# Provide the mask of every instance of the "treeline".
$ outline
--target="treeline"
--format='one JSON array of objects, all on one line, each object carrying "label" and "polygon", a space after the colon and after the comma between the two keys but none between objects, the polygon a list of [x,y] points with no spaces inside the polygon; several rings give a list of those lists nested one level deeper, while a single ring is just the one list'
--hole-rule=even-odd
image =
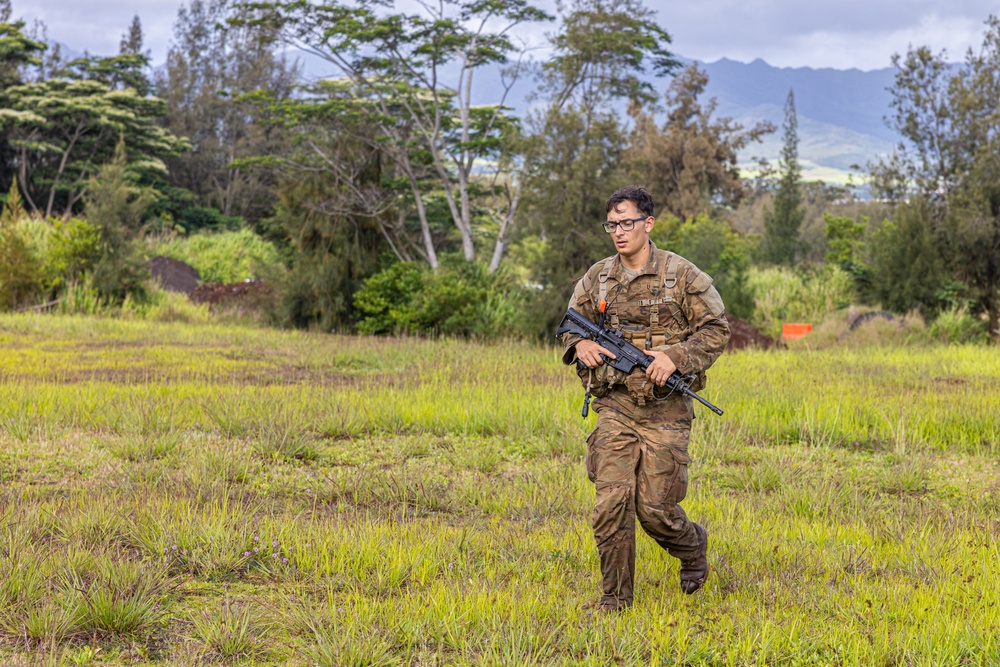
[{"label": "treeline", "polygon": [[[40,31],[15,20],[8,0],[0,0],[0,189],[8,194],[0,229],[0,306],[17,308],[58,301],[71,292],[111,305],[150,299],[142,261],[155,251],[188,258],[193,248],[215,248],[212,275],[235,275],[217,264],[241,245],[253,247],[253,275],[267,279],[275,298],[267,316],[276,324],[368,333],[406,332],[485,336],[549,334],[564,308],[574,281],[591,263],[613,252],[600,227],[607,195],[625,183],[646,185],[658,202],[655,242],[683,253],[713,275],[731,313],[752,320],[761,300],[752,272],[778,266],[801,282],[846,281],[852,292],[842,298],[904,312],[919,308],[928,319],[949,308],[996,331],[1000,198],[991,191],[997,161],[993,79],[1000,80],[1000,27],[991,19],[982,50],[957,69],[921,48],[898,59],[892,122],[906,140],[896,155],[868,168],[877,200],[859,203],[848,190],[801,182],[794,95],[787,99],[783,158],[773,167],[763,162],[745,179],[737,162],[772,125],[745,126],[715,114],[715,102],[704,97],[708,77],[696,66],[682,67],[669,49],[670,37],[640,0],[574,0],[556,18],[522,0],[446,2],[403,13],[374,2],[193,0],[179,11],[166,65],[152,73],[138,16],[124,32],[118,55],[65,59]],[[515,115],[508,98],[515,84],[534,86],[526,109]],[[326,78],[306,80],[296,53],[324,62]],[[544,60],[514,36],[548,34]]]}]

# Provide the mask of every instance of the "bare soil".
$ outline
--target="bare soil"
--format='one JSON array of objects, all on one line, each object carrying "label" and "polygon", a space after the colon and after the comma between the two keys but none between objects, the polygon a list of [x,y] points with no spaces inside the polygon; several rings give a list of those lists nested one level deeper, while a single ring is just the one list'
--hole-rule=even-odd
[{"label": "bare soil", "polygon": [[189,294],[199,286],[200,276],[198,271],[184,262],[172,258],[161,256],[156,256],[148,260],[147,266],[153,278],[157,280],[165,290]]},{"label": "bare soil", "polygon": [[784,347],[783,343],[766,334],[761,332],[745,321],[727,314],[726,318],[731,330],[731,337],[727,349],[734,350],[751,348],[760,349],[768,349]]}]

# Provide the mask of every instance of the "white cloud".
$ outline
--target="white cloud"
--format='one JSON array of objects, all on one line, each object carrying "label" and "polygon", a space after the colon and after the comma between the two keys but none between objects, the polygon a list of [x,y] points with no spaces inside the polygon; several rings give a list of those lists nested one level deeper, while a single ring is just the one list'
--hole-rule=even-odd
[{"label": "white cloud", "polygon": [[[960,60],[967,48],[980,44],[984,19],[998,8],[992,0],[845,0],[835,3],[806,2],[802,0],[702,0],[698,2],[647,0],[647,6],[658,11],[658,20],[674,38],[673,50],[683,56],[709,62],[724,57],[747,62],[760,57],[775,65],[873,69],[890,66],[891,54],[905,51],[908,45],[927,45],[936,51],[946,49],[951,60]],[[117,53],[119,40],[135,13],[139,15],[144,28],[147,48],[151,50],[154,62],[164,61],[178,7],[188,0],[14,0],[15,15],[46,21],[51,39],[62,42],[76,50],[104,54]],[[519,27],[515,34],[537,44],[544,33],[557,30],[557,23]],[[555,0],[537,0],[536,4],[554,13]],[[413,5],[413,0],[399,0]]]}]

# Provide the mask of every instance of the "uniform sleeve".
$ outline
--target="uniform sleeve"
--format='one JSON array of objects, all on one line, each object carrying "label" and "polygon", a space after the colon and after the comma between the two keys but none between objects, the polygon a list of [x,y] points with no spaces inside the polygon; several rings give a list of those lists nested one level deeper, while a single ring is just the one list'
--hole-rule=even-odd
[{"label": "uniform sleeve", "polygon": [[[592,279],[589,272],[576,283],[573,294],[568,304],[568,308],[572,308],[592,321],[596,323],[598,319],[598,314],[594,306],[589,293],[591,287]],[[575,345],[584,338],[574,334],[566,333],[562,337],[562,341],[565,347],[562,359],[564,364],[570,365],[576,363],[576,354]]]},{"label": "uniform sleeve", "polygon": [[708,369],[723,352],[730,338],[730,328],[724,314],[725,308],[720,295],[712,283],[712,277],[692,266],[687,273],[680,306],[689,323],[692,333],[686,340],[677,344],[662,349],[671,359],[681,374],[701,373]]}]

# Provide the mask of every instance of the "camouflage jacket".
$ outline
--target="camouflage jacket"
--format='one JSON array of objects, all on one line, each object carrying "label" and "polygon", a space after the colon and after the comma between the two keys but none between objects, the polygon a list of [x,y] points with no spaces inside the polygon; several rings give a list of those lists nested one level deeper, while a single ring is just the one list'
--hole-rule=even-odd
[{"label": "camouflage jacket", "polygon": [[[607,301],[606,324],[622,331],[640,349],[660,350],[668,355],[682,374],[695,374],[701,376],[697,386],[704,386],[704,373],[721,354],[730,338],[730,330],[724,315],[724,305],[709,275],[678,255],[657,249],[651,241],[649,260],[634,279],[627,281],[618,256],[614,255],[593,265],[577,283],[569,305],[595,323],[599,321],[599,302],[603,297]],[[601,366],[597,382],[608,387],[625,383],[625,375]],[[576,362],[575,345],[581,338],[566,333],[563,339],[565,346],[563,361],[568,365]]]}]

